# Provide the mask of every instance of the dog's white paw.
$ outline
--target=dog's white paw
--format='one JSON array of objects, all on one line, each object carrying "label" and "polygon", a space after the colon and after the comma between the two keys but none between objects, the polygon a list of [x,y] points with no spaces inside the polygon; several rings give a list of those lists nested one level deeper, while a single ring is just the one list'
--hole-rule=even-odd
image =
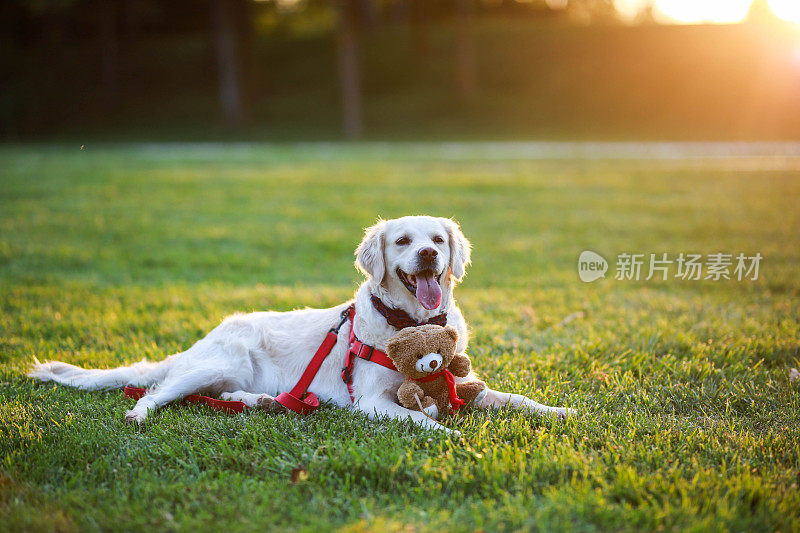
[{"label": "dog's white paw", "polygon": [[142,414],[134,410],[128,410],[125,415],[125,419],[126,423],[131,424],[141,425],[145,422],[146,414]]},{"label": "dog's white paw", "polygon": [[274,402],[275,398],[267,394],[261,394],[256,401],[256,406],[264,408],[269,408]]},{"label": "dog's white paw", "polygon": [[484,399],[488,393],[489,388],[485,388],[479,392],[472,402],[472,404],[480,404]]},{"label": "dog's white paw", "polygon": [[560,419],[564,419],[569,416],[573,416],[578,413],[574,409],[566,408],[560,407],[562,408],[554,408],[551,414],[560,418]]},{"label": "dog's white paw", "polygon": [[423,409],[423,413],[424,412],[429,416],[434,419],[438,419],[439,414],[437,405],[435,403],[430,406],[426,408]]}]

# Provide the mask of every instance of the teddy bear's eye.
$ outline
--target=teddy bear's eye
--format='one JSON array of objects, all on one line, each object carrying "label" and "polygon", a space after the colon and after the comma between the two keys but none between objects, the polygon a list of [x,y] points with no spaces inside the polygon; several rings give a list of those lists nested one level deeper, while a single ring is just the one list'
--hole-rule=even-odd
[{"label": "teddy bear's eye", "polygon": [[418,357],[417,358],[418,360],[422,358],[422,355],[420,354],[416,356]]}]

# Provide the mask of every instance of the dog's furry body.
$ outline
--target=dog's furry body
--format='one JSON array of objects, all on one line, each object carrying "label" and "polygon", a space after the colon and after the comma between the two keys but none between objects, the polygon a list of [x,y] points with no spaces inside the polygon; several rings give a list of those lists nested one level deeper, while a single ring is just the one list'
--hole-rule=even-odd
[{"label": "dog's furry body", "polygon": [[[47,362],[36,365],[29,376],[89,390],[116,388],[130,384],[151,388],[125,416],[128,421],[142,423],[151,411],[189,394],[204,393],[242,401],[249,405],[271,402],[273,396],[294,386],[329,329],[339,322],[341,313],[351,302],[330,309],[305,309],[288,312],[260,312],[232,315],[190,348],[159,362],[143,362],[116,369],[84,369],[61,362]],[[464,276],[470,253],[470,245],[456,224],[448,219],[425,217],[406,217],[382,222],[370,228],[356,251],[356,266],[368,276],[356,293],[354,329],[359,340],[385,352],[388,339],[397,332],[371,304],[373,294],[389,306],[403,310],[416,320],[423,321],[446,311],[448,324],[456,328],[459,335],[457,353],[465,353],[468,337],[466,323],[453,298],[453,286]],[[424,427],[446,429],[422,413],[406,409],[396,403],[396,393],[404,378],[401,374],[368,361],[357,360],[353,369],[354,404],[341,377],[341,369],[348,346],[350,327],[347,323],[340,331],[337,344],[324,362],[309,389],[323,401],[329,401],[340,407],[354,407],[372,417],[410,418]],[[510,405],[538,413],[567,414],[565,409],[544,406],[520,395],[489,390],[474,403],[478,408],[494,408]]]}]

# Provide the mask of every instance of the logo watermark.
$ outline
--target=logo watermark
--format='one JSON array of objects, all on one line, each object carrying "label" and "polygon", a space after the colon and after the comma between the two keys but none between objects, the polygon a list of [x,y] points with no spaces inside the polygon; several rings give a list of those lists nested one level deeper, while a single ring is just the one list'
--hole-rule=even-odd
[{"label": "logo watermark", "polygon": [[[619,253],[616,258],[614,279],[621,281],[640,281],[677,279],[690,281],[709,280],[715,281],[722,280],[755,281],[759,278],[759,269],[763,256],[759,253],[752,255],[717,252],[710,254],[679,253],[671,256],[667,253]],[[578,273],[581,281],[588,283],[604,278],[609,266],[605,258],[593,251],[585,250],[580,255],[578,261]]]},{"label": "logo watermark", "polygon": [[608,269],[608,263],[602,256],[592,251],[586,250],[580,254],[578,262],[578,271],[581,281],[589,283],[604,277]]}]

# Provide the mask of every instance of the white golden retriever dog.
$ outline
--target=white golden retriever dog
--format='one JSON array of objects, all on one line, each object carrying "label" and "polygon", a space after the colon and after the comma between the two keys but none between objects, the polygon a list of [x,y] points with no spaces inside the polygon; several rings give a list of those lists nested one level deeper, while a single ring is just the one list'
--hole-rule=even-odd
[{"label": "white golden retriever dog", "polygon": [[[250,406],[270,403],[274,396],[293,387],[307,366],[329,329],[339,323],[341,314],[353,301],[328,309],[304,309],[287,312],[258,312],[232,315],[186,351],[173,355],[160,362],[141,362],[115,369],[84,369],[61,362],[38,363],[28,375],[43,381],[52,381],[87,390],[118,388],[127,385],[151,387],[126,415],[127,421],[141,424],[155,409],[195,392],[220,396],[225,399],[241,401]],[[378,223],[366,229],[364,238],[356,250],[356,267],[368,277],[356,291],[354,331],[359,340],[385,352],[388,339],[398,331],[373,305],[372,298],[376,296],[388,307],[404,311],[419,323],[446,312],[446,323],[459,330],[458,353],[466,352],[468,331],[463,317],[453,298],[453,288],[465,275],[465,270],[470,261],[470,244],[456,223],[450,219],[425,216],[410,216]],[[353,402],[341,377],[342,366],[348,349],[350,325],[346,322],[338,334],[338,341],[318,372],[309,389],[322,401],[364,412],[370,418],[409,418],[424,428],[447,429],[421,412],[408,410],[398,404],[396,394],[404,378],[397,372],[369,361],[356,358],[353,370]],[[544,406],[522,395],[488,389],[472,403],[478,408],[516,407],[531,413],[565,415],[567,409]]]}]

